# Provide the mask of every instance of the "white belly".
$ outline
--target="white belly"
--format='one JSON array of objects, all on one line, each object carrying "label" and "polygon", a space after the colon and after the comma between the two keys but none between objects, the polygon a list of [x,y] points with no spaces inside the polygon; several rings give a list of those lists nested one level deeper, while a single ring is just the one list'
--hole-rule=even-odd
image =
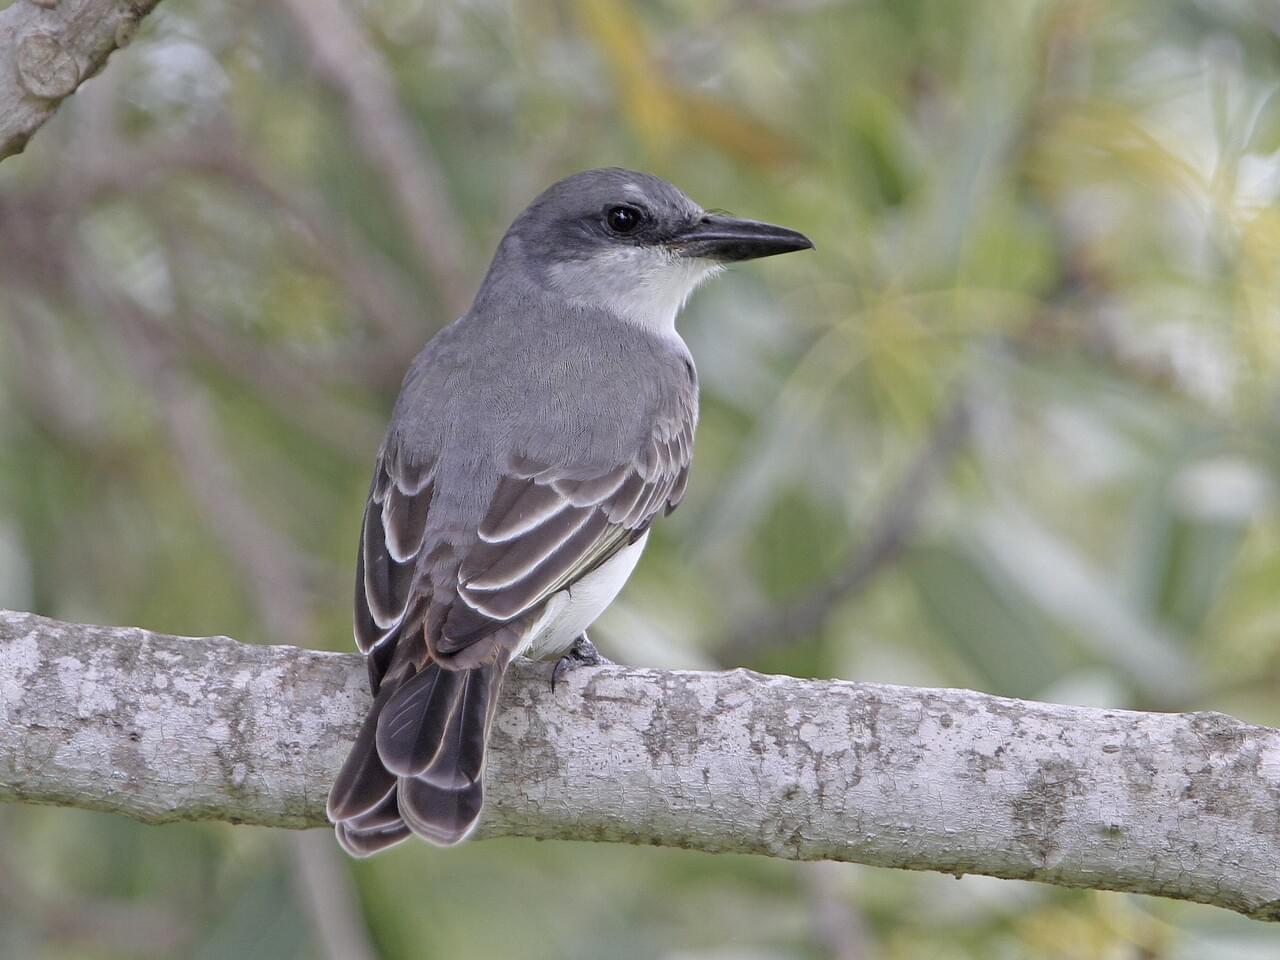
[{"label": "white belly", "polygon": [[639,540],[620,551],[600,567],[549,599],[541,616],[529,631],[529,642],[518,652],[531,658],[548,658],[562,655],[613,601],[632,572],[647,542],[648,531]]}]

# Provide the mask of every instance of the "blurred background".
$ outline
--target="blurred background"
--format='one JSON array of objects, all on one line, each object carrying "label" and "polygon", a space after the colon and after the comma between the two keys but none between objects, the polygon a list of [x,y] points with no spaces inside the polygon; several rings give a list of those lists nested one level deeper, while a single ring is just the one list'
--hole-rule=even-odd
[{"label": "blurred background", "polygon": [[[1280,18],[1274,6],[1229,0],[887,0],[883,2],[302,0],[213,4],[164,0],[138,36],[0,171],[0,605],[66,618],[348,651],[354,549],[374,452],[407,361],[431,334],[464,309],[506,224],[545,184],[580,168],[614,163],[660,173],[705,204],[805,230],[818,252],[741,267],[697,294],[682,323],[704,383],[696,465],[686,504],[656,530],[636,577],[592,635],[607,654],[624,662],[969,687],[1009,696],[1161,710],[1213,709],[1280,726]],[[343,859],[324,830],[298,835],[218,824],[148,827],[106,814],[0,807],[0,956],[43,958],[745,958],[1272,958],[1280,948],[1276,931],[1206,907],[1012,882],[603,845],[496,840],[442,852],[414,843],[362,864]]]}]

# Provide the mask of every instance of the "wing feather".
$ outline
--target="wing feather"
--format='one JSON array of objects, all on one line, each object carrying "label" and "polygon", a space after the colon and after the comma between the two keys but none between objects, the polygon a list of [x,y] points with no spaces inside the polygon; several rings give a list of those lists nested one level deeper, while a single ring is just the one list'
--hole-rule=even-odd
[{"label": "wing feather", "polygon": [[366,510],[362,539],[363,576],[368,610],[374,623],[383,630],[394,628],[402,618],[408,604],[410,587],[415,573],[412,561],[398,562],[387,546],[381,506],[376,500],[370,500]]},{"label": "wing feather", "polygon": [[627,464],[595,471],[543,464],[525,455],[513,460],[507,475],[500,481],[487,515],[480,527],[481,541],[467,553],[458,570],[458,596],[463,604],[455,604],[436,643],[442,653],[456,652],[501,624],[527,613],[613,556],[621,548],[641,537],[658,514],[672,511],[683,496],[687,481],[695,414],[690,410],[680,422],[662,421]]},{"label": "wing feather", "polygon": [[[561,511],[551,520],[508,543],[481,543],[471,550],[462,566],[461,575],[472,591],[491,591],[510,586],[527,576],[575,535],[591,518],[593,510],[571,507]],[[472,571],[483,571],[472,576]]]},{"label": "wing feather", "polygon": [[435,492],[434,464],[409,462],[392,446],[380,452],[363,518],[356,570],[354,632],[358,649],[369,656],[370,681],[375,693],[395,654],[398,638],[422,621],[428,598],[423,596],[418,580],[419,558],[423,551],[428,512]]},{"label": "wing feather", "polygon": [[421,548],[426,526],[426,516],[434,490],[434,484],[429,482],[416,492],[411,494],[405,492],[397,486],[390,487],[382,506],[381,517],[388,554],[397,563],[404,564],[416,557]]},{"label": "wing feather", "polygon": [[553,487],[539,484],[531,478],[504,477],[500,483],[489,511],[479,528],[480,539],[490,542],[502,542],[511,540],[537,527],[568,506],[569,502],[555,491]]}]

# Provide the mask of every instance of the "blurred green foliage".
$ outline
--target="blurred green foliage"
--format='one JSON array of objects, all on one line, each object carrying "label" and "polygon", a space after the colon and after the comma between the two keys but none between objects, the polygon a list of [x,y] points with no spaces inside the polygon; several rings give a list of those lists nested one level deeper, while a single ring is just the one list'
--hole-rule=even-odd
[{"label": "blurred green foliage", "polygon": [[[1280,24],[1269,6],[1218,0],[1092,0],[832,2],[572,0],[543,4],[377,0],[354,6],[411,132],[407,159],[431,173],[457,232],[414,221],[393,167],[352,113],[351,89],[314,67],[314,38],[284,6],[166,0],[134,41],[0,172],[0,604],[67,618],[348,650],[352,556],[372,455],[409,356],[465,303],[506,224],[544,185],[577,168],[616,163],[666,175],[704,204],[801,228],[819,251],[737,270],[697,295],[682,324],[705,385],[696,467],[686,505],[663,524],[622,601],[601,621],[596,640],[616,659],[658,665],[739,665],[811,675],[974,687],[1000,694],[1155,709],[1218,709],[1280,725],[1280,208]],[[886,958],[1259,958],[1277,955],[1276,933],[1208,908],[994,881],[603,846],[490,840],[445,853],[411,845],[349,870],[373,947],[384,957]],[[0,957],[332,957],[324,895],[340,915],[346,862],[322,859],[340,879],[319,896],[299,880],[309,862],[297,838],[223,825],[151,827],[81,811],[0,809]],[[431,244],[444,243],[467,275],[444,274]]]}]

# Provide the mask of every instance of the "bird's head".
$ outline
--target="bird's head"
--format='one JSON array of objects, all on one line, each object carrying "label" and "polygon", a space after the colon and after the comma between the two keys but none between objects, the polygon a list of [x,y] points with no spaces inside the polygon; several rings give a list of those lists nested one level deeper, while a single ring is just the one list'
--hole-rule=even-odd
[{"label": "bird's head", "polygon": [[523,270],[533,280],[571,302],[600,309],[658,332],[672,332],[676,314],[696,287],[729,263],[812,248],[812,242],[799,232],[778,226],[706,211],[672,184],[652,175],[616,168],[589,170],[567,177],[548,188],[513,223],[496,263]]}]

